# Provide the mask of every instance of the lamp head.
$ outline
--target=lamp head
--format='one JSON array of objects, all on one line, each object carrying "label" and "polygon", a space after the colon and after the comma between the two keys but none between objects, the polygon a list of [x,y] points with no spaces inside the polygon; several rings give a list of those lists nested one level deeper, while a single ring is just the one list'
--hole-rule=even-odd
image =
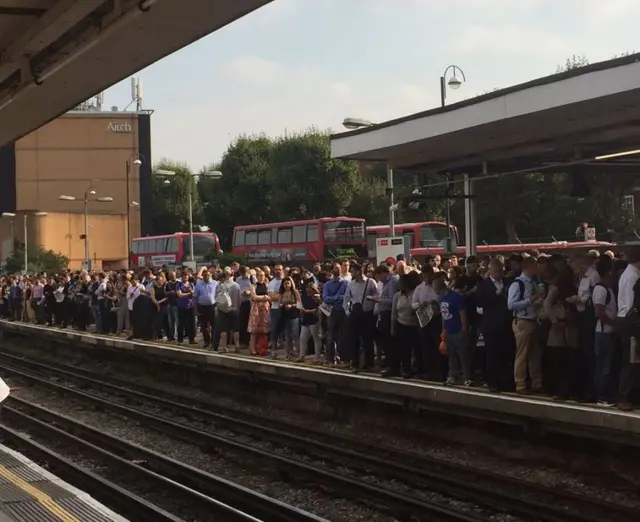
[{"label": "lamp head", "polygon": [[170,180],[164,180],[163,183],[163,185],[167,186],[171,184]]},{"label": "lamp head", "polygon": [[452,90],[456,90],[460,88],[462,84],[462,81],[456,76],[452,76],[448,81],[448,85]]},{"label": "lamp head", "polygon": [[359,118],[345,118],[343,121],[343,126],[349,130],[353,130],[365,127],[369,127],[373,125],[371,121]]},{"label": "lamp head", "polygon": [[88,193],[88,194],[94,196],[92,195],[96,195],[96,191],[94,190],[90,190]]},{"label": "lamp head", "polygon": [[223,177],[223,176],[222,172],[218,171],[209,171],[201,174],[201,176],[210,179],[219,179]]},{"label": "lamp head", "polygon": [[140,159],[136,159],[133,161],[133,165],[138,166],[142,165],[142,161]]}]

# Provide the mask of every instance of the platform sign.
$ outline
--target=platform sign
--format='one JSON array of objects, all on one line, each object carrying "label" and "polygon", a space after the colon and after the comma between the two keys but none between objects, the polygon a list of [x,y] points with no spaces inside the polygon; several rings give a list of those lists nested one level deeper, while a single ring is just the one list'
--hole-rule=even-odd
[{"label": "platform sign", "polygon": [[405,254],[405,259],[409,260],[409,245],[405,245],[405,238],[401,236],[402,237],[380,238],[376,238],[376,260],[378,265],[379,265],[385,262],[390,258],[397,259],[398,254]]}]

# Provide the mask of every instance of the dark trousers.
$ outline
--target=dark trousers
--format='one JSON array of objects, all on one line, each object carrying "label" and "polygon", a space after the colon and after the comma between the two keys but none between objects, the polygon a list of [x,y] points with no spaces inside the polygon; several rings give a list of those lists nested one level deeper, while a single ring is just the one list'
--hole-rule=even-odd
[{"label": "dark trousers", "polygon": [[550,359],[551,375],[551,382],[553,390],[553,394],[563,399],[567,399],[577,393],[576,382],[576,357],[579,356],[575,348],[564,346],[548,346]]},{"label": "dark trousers", "polygon": [[594,345],[595,349],[596,364],[595,369],[595,388],[597,400],[601,401],[612,402],[616,400],[617,387],[618,381],[614,376],[613,368],[615,348],[614,333],[596,332]]},{"label": "dark trousers", "polygon": [[203,335],[204,345],[207,346],[211,345],[213,340],[213,334],[215,330],[215,310],[214,305],[198,305],[198,313],[201,330]]},{"label": "dark trousers", "polygon": [[69,311],[69,307],[70,303],[68,299],[65,298],[62,302],[57,302],[55,309],[55,317],[56,323],[59,323],[61,327],[66,328],[69,324],[70,320]]},{"label": "dark trousers", "polygon": [[153,333],[155,338],[162,340],[165,334],[169,338],[172,336],[169,328],[168,313],[168,309],[166,303],[160,305],[159,310],[157,307],[154,316],[154,320]]},{"label": "dark trousers", "polygon": [[348,361],[349,356],[344,348],[344,344],[346,325],[347,321],[345,312],[341,309],[334,309],[328,318],[327,325],[326,361],[332,365],[338,358]]},{"label": "dark trousers", "polygon": [[391,346],[387,356],[389,370],[396,374],[401,371],[406,374],[411,374],[411,367],[412,353],[420,349],[420,335],[418,326],[407,326],[396,322],[394,329],[394,334],[392,337]]},{"label": "dark trousers", "polygon": [[352,312],[348,320],[348,329],[350,333],[350,360],[352,368],[358,368],[360,365],[360,350],[363,349],[364,361],[364,368],[371,368],[374,364],[374,355],[373,336],[375,325],[375,317],[373,312],[360,312],[358,313]]},{"label": "dark trousers", "polygon": [[178,342],[181,344],[186,336],[192,344],[195,340],[195,321],[193,309],[189,308],[178,308]]},{"label": "dark trousers", "polygon": [[391,331],[391,311],[380,311],[376,320],[376,328],[374,332],[375,340],[379,352],[378,355],[381,360],[384,355],[387,366],[389,365],[390,351],[392,346]]},{"label": "dark trousers", "polygon": [[618,390],[618,402],[629,402],[629,396],[634,386],[635,374],[635,366],[631,361],[631,338],[626,325],[624,319],[618,319],[616,325],[620,335],[621,346],[620,347],[620,366]]},{"label": "dark trousers", "polygon": [[239,322],[238,328],[239,330],[239,341],[241,345],[248,346],[250,341],[250,335],[248,332],[248,325],[251,307],[251,302],[247,300],[248,301],[242,301],[240,305],[238,318]]},{"label": "dark trousers", "polygon": [[98,299],[98,312],[99,322],[96,326],[96,329],[100,332],[105,334],[109,332],[109,320],[107,308],[107,303],[106,299]]},{"label": "dark trousers", "polygon": [[446,378],[448,374],[448,358],[440,353],[439,348],[442,329],[442,321],[440,316],[435,316],[426,326],[420,329],[422,355],[422,359],[418,363],[418,372],[426,375],[428,379],[439,382],[443,382]]},{"label": "dark trousers", "polygon": [[505,325],[505,329],[490,329],[483,332],[485,347],[485,380],[489,388],[503,391],[511,389],[513,385],[513,356],[515,349],[515,341],[513,332],[509,325]]},{"label": "dark trousers", "polygon": [[595,398],[594,380],[595,372],[595,351],[594,346],[596,319],[592,310],[578,313],[579,342],[577,366],[577,387],[578,398],[587,400]]}]

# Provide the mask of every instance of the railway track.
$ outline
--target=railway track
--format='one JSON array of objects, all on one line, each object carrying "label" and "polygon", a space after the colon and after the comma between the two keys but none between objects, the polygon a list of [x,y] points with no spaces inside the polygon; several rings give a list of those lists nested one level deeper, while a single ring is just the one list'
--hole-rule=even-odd
[{"label": "railway track", "polygon": [[[14,371],[27,368],[41,374],[39,378],[60,391],[60,385],[51,383],[46,378],[53,375],[82,386],[89,387],[139,403],[153,403],[164,408],[179,412],[181,416],[204,418],[218,426],[282,444],[283,440],[300,451],[317,452],[328,455],[337,462],[347,462],[351,466],[358,466],[387,478],[419,485],[442,494],[536,521],[561,522],[577,522],[602,520],[626,522],[640,519],[640,513],[630,508],[595,499],[441,461],[371,445],[293,425],[289,425],[223,408],[187,397],[165,397],[161,391],[120,382],[105,382],[88,371],[49,362],[27,360],[3,353],[0,357],[0,364]],[[185,427],[164,419],[158,427],[163,431],[168,429],[174,435],[185,436]],[[149,420],[149,414],[119,404],[118,409],[125,408],[133,415]],[[270,462],[281,470],[292,470],[278,462]],[[62,392],[75,394],[83,392],[70,388]],[[216,437],[207,432],[198,432],[199,436]],[[89,395],[94,402],[105,400]]]},{"label": "railway track", "polygon": [[144,522],[182,522],[182,520],[112,482],[81,466],[19,432],[0,423],[0,436],[4,442],[19,450],[34,460],[46,464],[51,471],[64,480],[75,485],[101,502],[107,504],[121,515],[127,518]]}]

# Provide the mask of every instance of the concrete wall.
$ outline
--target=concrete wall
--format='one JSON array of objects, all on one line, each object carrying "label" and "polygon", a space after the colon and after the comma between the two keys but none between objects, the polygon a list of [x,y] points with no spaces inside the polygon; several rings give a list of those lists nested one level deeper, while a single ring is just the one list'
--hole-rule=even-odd
[{"label": "concrete wall", "polygon": [[[15,144],[15,191],[16,237],[23,241],[23,213],[48,212],[46,217],[28,217],[29,243],[59,252],[68,257],[72,268],[80,267],[84,259],[84,242],[79,236],[84,233],[84,206],[83,197],[86,191],[93,190],[97,193],[93,197],[113,197],[113,203],[89,202],[89,250],[91,259],[105,265],[123,266],[127,260],[126,227],[127,211],[130,201],[141,203],[140,179],[141,169],[132,165],[129,177],[129,195],[127,201],[126,162],[138,158],[140,139],[138,113],[80,112],[66,114],[19,140]],[[2,219],[0,225],[1,258],[5,259],[9,253],[11,226],[8,219]],[[141,236],[141,215],[139,206],[130,209],[130,238]],[[76,201],[59,201],[61,195],[74,196]]]}]

